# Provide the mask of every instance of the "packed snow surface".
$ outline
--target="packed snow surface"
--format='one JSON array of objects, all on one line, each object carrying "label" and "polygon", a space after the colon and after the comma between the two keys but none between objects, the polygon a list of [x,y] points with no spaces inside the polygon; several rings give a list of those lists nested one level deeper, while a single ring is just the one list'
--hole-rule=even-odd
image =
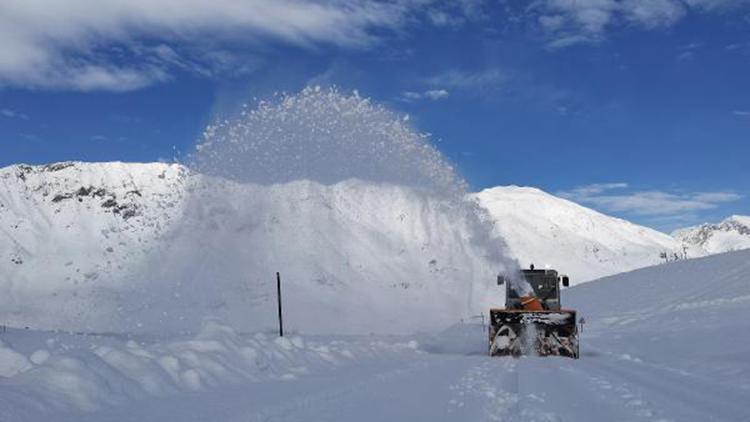
[{"label": "packed snow surface", "polygon": [[[663,262],[662,254],[683,256],[682,243],[666,234],[616,218],[605,215],[567,200],[554,196],[535,188],[512,186],[500,186],[481,191],[474,196],[495,221],[496,234],[504,239],[511,254],[523,267],[534,263],[537,268],[552,268],[570,276],[572,285],[578,283]],[[689,257],[704,256],[705,252],[698,246],[692,246],[687,251]]]},{"label": "packed snow surface", "polygon": [[719,253],[744,249],[750,249],[750,216],[744,216],[736,215],[728,218],[717,224],[710,224],[708,223],[693,227],[678,230],[672,233],[675,238],[687,244],[694,245],[701,247],[710,253]]},{"label": "packed snow surface", "polygon": [[581,336],[582,359],[552,358],[491,358],[486,356],[486,328],[478,323],[459,323],[437,335],[375,336],[292,336],[279,338],[272,333],[239,333],[215,320],[206,320],[196,335],[165,338],[140,335],[92,335],[12,329],[0,334],[0,405],[2,421],[59,420],[63,421],[184,420],[380,421],[384,420],[549,421],[741,421],[750,419],[750,338],[750,322],[746,317],[750,296],[750,251],[741,251],[642,269],[564,290],[564,303],[586,319]]}]

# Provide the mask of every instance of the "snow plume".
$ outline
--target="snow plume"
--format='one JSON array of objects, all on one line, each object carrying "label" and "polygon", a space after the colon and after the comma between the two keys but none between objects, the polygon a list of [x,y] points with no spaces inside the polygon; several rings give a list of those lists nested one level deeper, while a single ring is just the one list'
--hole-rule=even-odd
[{"label": "snow plume", "polygon": [[207,129],[189,163],[198,174],[188,188],[181,217],[136,278],[146,281],[133,297],[125,300],[129,329],[146,326],[171,331],[193,327],[205,316],[217,316],[240,330],[274,329],[276,322],[276,271],[282,274],[287,329],[319,333],[394,333],[442,329],[457,321],[485,312],[487,306],[502,304],[502,292],[494,284],[494,274],[516,265],[505,257],[503,240],[493,236],[491,221],[466,194],[465,183],[424,135],[419,134],[394,113],[354,93],[349,95],[333,89],[308,88],[295,95],[282,95],[251,110],[244,109],[235,120],[221,120]]},{"label": "snow plume", "polygon": [[535,293],[530,283],[522,276],[520,272],[517,272],[514,277],[510,281],[510,288],[515,292],[517,296],[521,297],[528,296],[535,296]]},{"label": "snow plume", "polygon": [[263,184],[283,183],[298,180],[310,180],[326,185],[353,178],[375,182],[384,182],[433,189],[440,192],[461,193],[465,192],[465,183],[430,142],[428,137],[413,130],[405,119],[366,98],[360,97],[357,92],[347,95],[334,88],[324,89],[309,87],[294,95],[281,95],[269,102],[261,101],[255,109],[242,111],[238,119],[220,121],[207,128],[193,158],[193,166],[202,173],[244,182]]}]

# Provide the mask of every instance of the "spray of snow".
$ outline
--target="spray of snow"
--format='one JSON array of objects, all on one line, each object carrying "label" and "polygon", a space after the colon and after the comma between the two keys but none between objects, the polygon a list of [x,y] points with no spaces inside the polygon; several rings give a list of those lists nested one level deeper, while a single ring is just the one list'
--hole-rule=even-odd
[{"label": "spray of snow", "polygon": [[276,271],[282,273],[286,330],[307,333],[408,333],[438,330],[502,304],[502,292],[493,282],[498,271],[508,273],[515,264],[503,256],[503,242],[493,235],[492,220],[466,195],[464,182],[425,137],[412,129],[402,117],[357,95],[331,90],[307,89],[298,94],[279,97],[209,127],[190,161],[190,165],[99,163],[64,163],[48,166],[15,166],[0,170],[0,220],[8,229],[0,258],[0,320],[11,326],[91,332],[149,332],[169,337],[178,332],[195,333],[207,317],[217,317],[240,332],[270,330],[276,328]]},{"label": "spray of snow", "polygon": [[502,292],[493,283],[494,275],[516,265],[504,255],[503,240],[493,236],[492,222],[473,201],[467,200],[466,185],[425,136],[413,130],[402,117],[355,94],[309,88],[297,94],[281,96],[242,113],[234,120],[223,120],[209,127],[189,162],[199,176],[191,182],[179,222],[166,236],[160,247],[136,274],[131,296],[122,297],[120,310],[129,330],[144,329],[162,331],[189,330],[207,316],[219,317],[241,330],[271,329],[276,323],[275,271],[281,272],[284,285],[285,320],[292,329],[321,333],[397,333],[442,329],[456,321],[485,312],[487,306],[502,304]]},{"label": "spray of snow", "polygon": [[408,123],[408,119],[401,117],[355,92],[349,96],[334,88],[324,90],[316,87],[305,89],[295,95],[285,94],[268,101],[261,101],[252,111],[245,107],[237,119],[219,121],[207,127],[192,159],[192,166],[202,173],[238,181],[262,184],[274,184],[305,180],[328,184],[354,179],[432,189],[434,193],[462,195],[466,192],[466,185],[440,153],[429,141],[428,136],[414,131]]},{"label": "spray of snow", "polygon": [[537,344],[538,332],[536,324],[531,323],[525,325],[523,329],[521,334],[522,338],[521,339],[523,350],[523,355],[528,356],[538,356]]},{"label": "spray of snow", "polygon": [[515,271],[512,275],[509,281],[510,283],[510,289],[515,292],[518,297],[531,296],[535,296],[534,290],[530,283],[523,277],[519,271]]}]

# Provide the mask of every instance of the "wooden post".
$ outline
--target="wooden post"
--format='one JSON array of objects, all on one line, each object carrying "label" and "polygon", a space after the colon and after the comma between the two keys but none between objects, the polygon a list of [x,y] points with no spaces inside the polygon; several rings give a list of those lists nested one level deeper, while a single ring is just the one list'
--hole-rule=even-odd
[{"label": "wooden post", "polygon": [[281,286],[280,272],[276,272],[277,280],[277,288],[278,308],[279,330],[279,336],[283,338],[283,328],[282,309]]}]

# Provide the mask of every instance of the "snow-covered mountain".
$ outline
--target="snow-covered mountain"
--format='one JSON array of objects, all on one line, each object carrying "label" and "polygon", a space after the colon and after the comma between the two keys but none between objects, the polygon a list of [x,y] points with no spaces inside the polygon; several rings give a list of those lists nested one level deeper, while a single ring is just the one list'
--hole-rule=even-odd
[{"label": "snow-covered mountain", "polygon": [[[312,333],[324,329],[337,332],[395,332],[437,328],[481,313],[487,306],[502,303],[502,291],[492,283],[497,272],[515,268],[514,258],[522,264],[550,265],[570,275],[575,283],[661,262],[661,252],[681,253],[681,244],[667,235],[601,214],[532,188],[500,187],[470,195],[488,210],[490,225],[478,220],[470,201],[458,201],[404,186],[351,180],[328,185],[303,181],[264,186],[204,177],[176,164],[60,163],[44,166],[16,165],[0,169],[0,321],[15,326],[101,330],[176,329],[196,326],[205,315],[215,315],[250,329],[268,329],[275,325],[275,271],[280,271],[285,282],[288,327]],[[427,327],[411,316],[419,312],[435,316]],[[698,247],[689,256],[703,254]]]},{"label": "snow-covered mountain", "polygon": [[[470,195],[488,210],[488,223],[479,221],[471,202],[446,198],[414,188],[354,180],[327,185],[306,181],[264,186],[204,177],[176,164],[64,163],[45,166],[12,166],[0,170],[0,324],[12,327],[0,332],[0,405],[2,420],[215,420],[218,408],[223,419],[349,420],[361,417],[363,405],[372,407],[365,420],[439,419],[448,413],[457,419],[590,420],[613,414],[617,419],[748,420],[748,341],[737,334],[749,331],[745,314],[750,297],[746,274],[750,269],[750,249],[623,273],[565,290],[562,302],[588,321],[582,335],[582,359],[478,359],[486,350],[486,329],[476,316],[502,301],[502,290],[493,285],[494,274],[514,267],[500,253],[503,247],[523,263],[552,264],[579,280],[659,262],[660,251],[679,251],[680,243],[669,236],[593,211],[535,189],[503,186]],[[287,336],[268,335],[276,323],[275,270],[282,273]],[[536,374],[525,388],[535,394],[518,395],[517,372]],[[425,408],[423,397],[438,398]]]},{"label": "snow-covered mountain", "polygon": [[181,212],[185,191],[186,170],[181,166],[156,163],[149,164],[99,163],[59,163],[45,166],[15,165],[0,170],[0,318],[8,324],[54,328],[70,326],[73,320],[101,318],[116,306],[114,298],[128,282],[129,277],[144,261]]},{"label": "snow-covered mountain", "polygon": [[[513,256],[524,266],[534,263],[538,267],[549,266],[569,275],[573,284],[664,262],[661,253],[684,255],[681,242],[663,233],[617,218],[611,217],[569,201],[530,187],[506,186],[487,189],[476,194],[479,203],[486,208],[496,222],[496,231],[506,242]],[[689,258],[706,254],[699,247],[691,247],[688,251]]]},{"label": "snow-covered mountain", "polygon": [[[410,330],[439,328],[476,314],[491,302],[502,303],[502,294],[493,283],[495,274],[514,263],[501,255],[501,249],[489,250],[480,225],[467,200],[464,205],[408,187],[352,180],[329,185],[303,181],[266,186],[239,183],[205,177],[176,164],[62,163],[45,166],[16,165],[0,169],[0,321],[8,325],[48,328],[74,328],[94,331],[177,330],[197,326],[204,315],[218,316],[243,329],[270,329],[276,324],[275,271],[282,272],[286,320],[289,330],[351,332],[399,332]],[[435,316],[426,326],[412,317],[416,312]]]},{"label": "snow-covered mountain", "polygon": [[672,233],[673,237],[687,244],[698,246],[710,253],[719,253],[750,248],[750,216],[733,215],[717,224],[706,223],[698,226],[690,227],[678,230]]}]

